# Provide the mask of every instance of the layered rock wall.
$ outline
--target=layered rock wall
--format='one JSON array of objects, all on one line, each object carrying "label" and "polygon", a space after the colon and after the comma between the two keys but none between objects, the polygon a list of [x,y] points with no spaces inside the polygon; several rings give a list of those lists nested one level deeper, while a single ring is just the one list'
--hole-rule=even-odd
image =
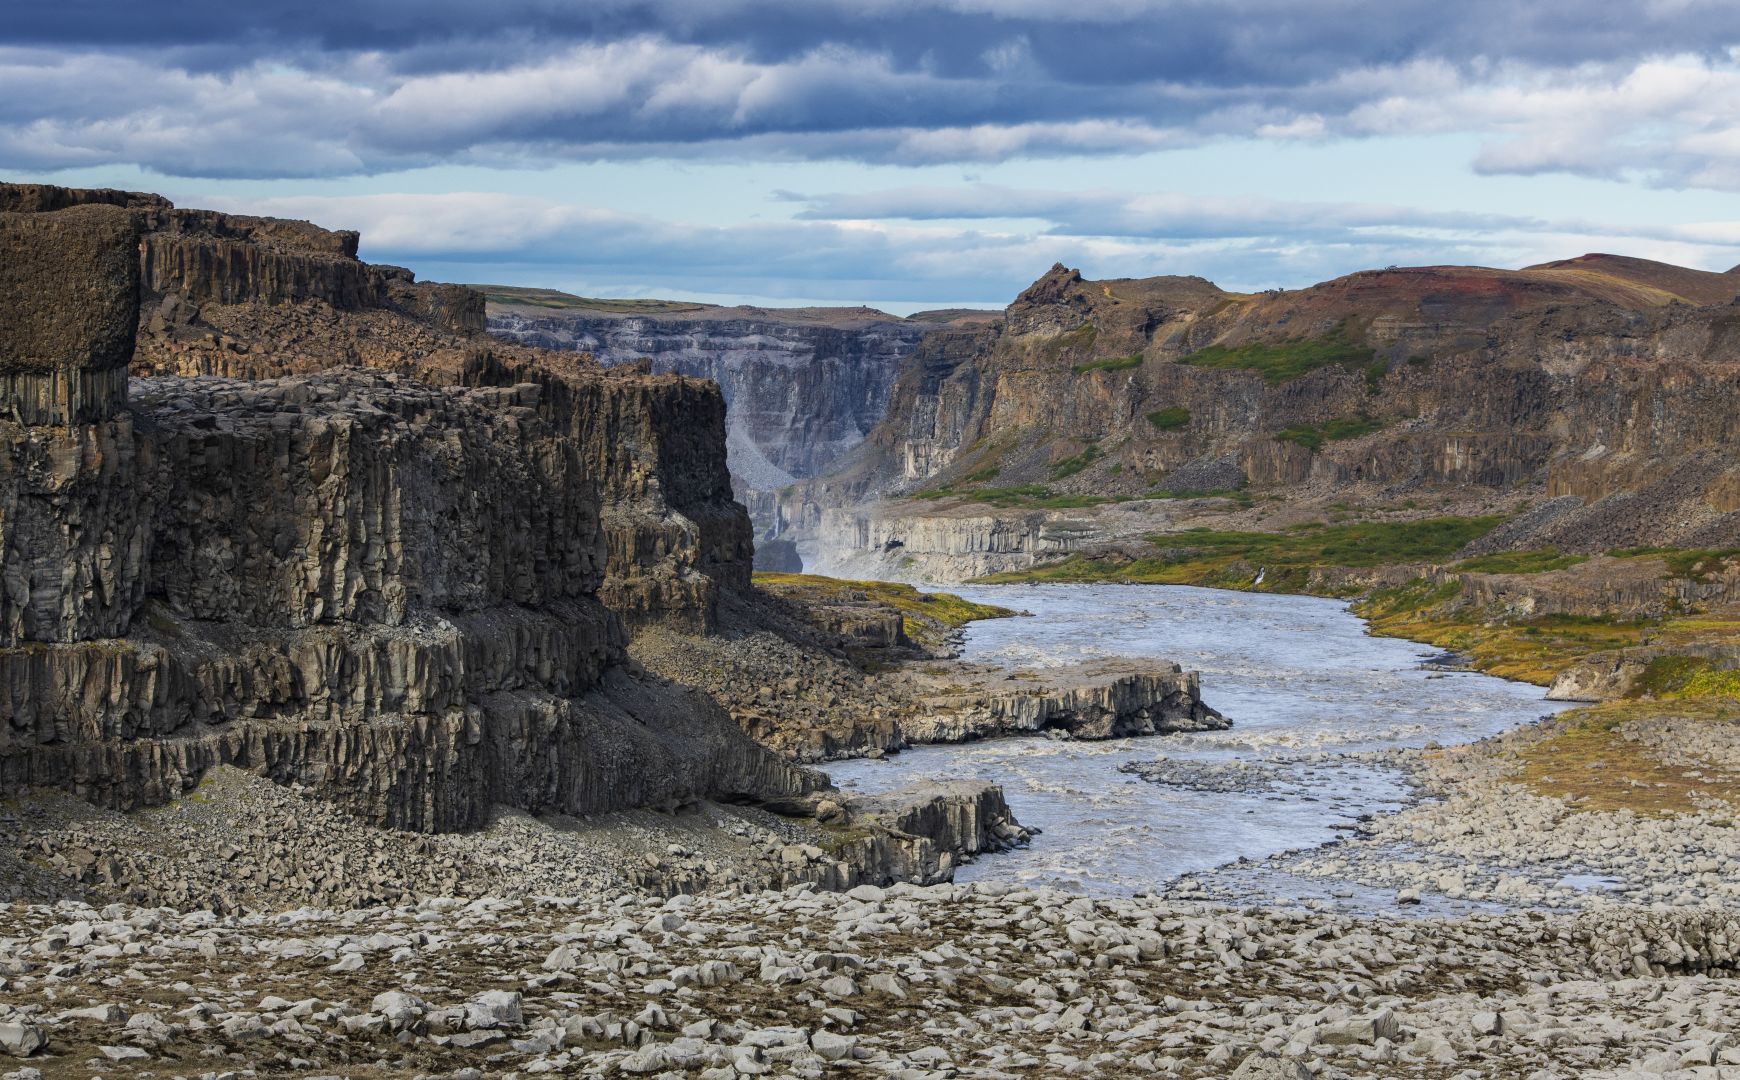
[{"label": "layered rock wall", "polygon": [[1064,738],[1099,739],[1224,729],[1231,725],[1227,719],[1201,701],[1199,675],[1171,664],[1149,671],[1107,671],[1090,665],[1077,669],[1045,670],[1045,685],[1033,689],[1010,685],[1005,672],[1002,679],[950,677],[968,685],[951,692],[925,694],[916,700],[914,711],[900,720],[901,733],[912,742],[952,742],[1041,733]]},{"label": "layered rock wall", "polygon": [[[407,272],[358,262],[355,236],[299,223],[176,210],[156,197],[0,185],[0,224],[10,317],[0,331],[4,375],[107,375],[118,392],[87,411],[74,399],[12,392],[0,447],[0,784],[63,786],[103,805],[125,809],[175,798],[220,764],[311,787],[371,823],[431,831],[480,825],[495,803],[574,814],[708,797],[791,798],[819,782],[755,744],[705,695],[628,673],[624,628],[652,621],[703,632],[722,590],[747,587],[752,553],[747,515],[733,500],[724,458],[724,406],[716,387],[683,378],[614,371],[481,339],[482,296],[459,287],[418,285]],[[127,405],[127,365],[202,377],[137,379]]]},{"label": "layered rock wall", "polygon": [[[1731,405],[1740,391],[1740,278],[1602,255],[1519,271],[1433,266],[1365,272],[1297,291],[1239,297],[1195,278],[1093,281],[1057,266],[1014,302],[997,326],[935,331],[900,373],[887,419],[828,473],[783,497],[777,513],[805,542],[828,548],[851,540],[825,512],[926,491],[939,500],[865,511],[872,518],[954,515],[986,488],[1091,499],[1243,488],[1330,497],[1349,491],[1383,498],[1425,490],[1503,497],[1525,492],[1577,500],[1586,510],[1552,533],[1517,540],[1590,551],[1655,543],[1717,547],[1740,526],[1740,420]],[[986,511],[1011,527],[1026,515],[1015,495],[1012,510]]]},{"label": "layered rock wall", "polygon": [[236,765],[318,788],[368,820],[403,828],[448,829],[479,825],[495,803],[579,813],[715,794],[793,793],[813,782],[742,737],[724,713],[698,694],[660,690],[613,673],[624,640],[619,618],[599,599],[609,556],[600,490],[581,442],[540,416],[538,385],[444,390],[392,376],[340,372],[268,382],[160,379],[142,381],[131,415],[84,429],[12,429],[0,532],[8,574],[3,617],[6,734],[0,781],[68,787],[101,804],[126,808],[174,798],[214,764]]},{"label": "layered rock wall", "polygon": [[762,535],[776,535],[780,527],[772,512],[773,493],[796,480],[817,475],[858,443],[886,414],[898,368],[924,336],[929,326],[859,309],[777,312],[758,309],[717,309],[700,306],[668,313],[624,313],[601,310],[541,308],[510,303],[491,304],[488,326],[496,336],[525,345],[587,353],[609,367],[650,357],[653,371],[713,380],[720,386],[728,411],[728,455],[739,498],[748,505]]}]

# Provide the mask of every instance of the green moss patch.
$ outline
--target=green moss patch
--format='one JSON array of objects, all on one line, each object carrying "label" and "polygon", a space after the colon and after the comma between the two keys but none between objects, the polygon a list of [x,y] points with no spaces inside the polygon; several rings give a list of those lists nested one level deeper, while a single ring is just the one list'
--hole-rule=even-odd
[{"label": "green moss patch", "polygon": [[1080,473],[1104,456],[1104,452],[1096,445],[1090,445],[1077,454],[1059,461],[1052,466],[1051,475],[1052,480],[1060,480]]},{"label": "green moss patch", "polygon": [[1146,418],[1151,425],[1161,431],[1171,431],[1183,429],[1188,426],[1191,418],[1190,411],[1182,407],[1169,407],[1147,413]]},{"label": "green moss patch", "polygon": [[951,593],[923,592],[910,585],[888,582],[841,579],[805,574],[757,573],[752,578],[758,587],[788,598],[819,603],[860,602],[868,600],[900,611],[907,637],[920,645],[937,645],[947,632],[973,621],[1014,616],[1017,612],[1000,606],[976,603]]},{"label": "green moss patch", "polygon": [[1287,428],[1273,436],[1276,440],[1296,443],[1315,452],[1326,442],[1341,441],[1360,437],[1376,431],[1383,426],[1381,422],[1364,416],[1335,419],[1322,425],[1301,425]]},{"label": "green moss patch", "polygon": [[1135,369],[1143,364],[1144,358],[1140,353],[1126,356],[1102,358],[1073,366],[1072,371],[1078,375],[1096,371],[1114,372]]},{"label": "green moss patch", "polygon": [[1250,342],[1236,346],[1210,345],[1180,358],[1179,362],[1191,366],[1227,370],[1248,370],[1261,375],[1271,385],[1284,383],[1325,367],[1340,366],[1365,372],[1369,384],[1372,378],[1371,367],[1383,364],[1373,349],[1360,340],[1357,325],[1351,320],[1345,320],[1333,330],[1323,336],[1275,342]]},{"label": "green moss patch", "polygon": [[1555,546],[1530,551],[1498,553],[1461,560],[1451,568],[1460,571],[1497,574],[1528,574],[1561,570],[1587,561],[1588,555],[1562,554]]}]

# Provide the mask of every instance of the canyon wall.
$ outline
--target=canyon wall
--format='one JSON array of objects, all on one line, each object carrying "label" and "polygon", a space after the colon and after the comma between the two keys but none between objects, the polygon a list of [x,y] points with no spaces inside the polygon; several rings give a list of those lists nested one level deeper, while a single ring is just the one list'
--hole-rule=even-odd
[{"label": "canyon wall", "polygon": [[[1724,546],[1740,527],[1740,273],[1711,273],[1610,256],[1588,256],[1514,272],[1465,267],[1394,268],[1361,273],[1301,290],[1232,295],[1199,278],[1090,281],[1059,265],[1021,295],[996,325],[940,329],[925,340],[899,375],[885,421],[827,474],[783,494],[775,512],[813,556],[849,562],[900,548],[913,560],[914,519],[931,519],[937,558],[954,557],[989,536],[1030,535],[1033,510],[1067,501],[1102,506],[1077,508],[1074,549],[1104,538],[1111,499],[1149,506],[1152,528],[1170,516],[1162,498],[1241,488],[1294,500],[1314,498],[1551,500],[1512,541],[1586,551],[1641,544]],[[1022,540],[1023,549],[1041,557],[1060,545]]]},{"label": "canyon wall", "polygon": [[[58,786],[115,809],[159,803],[190,790],[211,765],[234,765],[317,790],[367,822],[436,831],[480,825],[495,803],[572,814],[715,797],[792,798],[819,781],[751,741],[705,694],[637,673],[623,645],[642,622],[704,633],[723,590],[747,587],[752,548],[747,516],[732,499],[724,458],[724,405],[716,387],[691,379],[612,370],[487,339],[479,295],[355,260],[356,237],[304,224],[179,210],[152,196],[0,184],[5,316],[0,326],[0,607],[0,786]],[[127,368],[162,376],[125,380]]]},{"label": "canyon wall", "polygon": [[748,506],[760,536],[771,539],[780,531],[771,511],[776,491],[800,479],[816,476],[861,441],[888,411],[890,394],[901,365],[935,323],[923,318],[901,319],[870,309],[796,309],[726,308],[662,301],[589,301],[557,294],[491,287],[487,327],[498,338],[530,346],[588,354],[607,367],[650,358],[653,371],[713,380],[721,388],[727,407],[728,458],[738,497]]}]

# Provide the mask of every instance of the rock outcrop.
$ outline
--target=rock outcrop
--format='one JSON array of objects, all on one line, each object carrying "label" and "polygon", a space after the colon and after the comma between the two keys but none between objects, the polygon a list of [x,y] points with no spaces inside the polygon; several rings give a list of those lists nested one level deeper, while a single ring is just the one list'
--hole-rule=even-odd
[{"label": "rock outcrop", "polygon": [[[0,210],[0,346],[0,415],[18,424],[78,424],[106,420],[125,404],[128,365],[133,354],[139,301],[138,215],[116,205],[90,203],[47,213]],[[35,205],[16,195],[0,202],[0,207]]]},{"label": "rock outcrop", "polygon": [[[59,789],[123,812],[167,804],[236,769],[318,800],[327,819],[423,833],[480,829],[505,809],[573,815],[721,800],[824,821],[793,827],[838,849],[752,871],[774,884],[947,880],[959,859],[1025,839],[994,785],[973,784],[872,807],[818,797],[827,780],[757,742],[707,691],[647,673],[625,650],[637,632],[697,643],[716,628],[722,603],[751,595],[752,530],[727,473],[725,401],[713,383],[495,341],[484,334],[482,294],[358,261],[356,235],[294,222],[177,209],[156,196],[0,184],[0,703],[0,790]],[[62,871],[130,895],[153,895],[146,865],[119,851],[62,861]],[[377,877],[348,883],[303,870],[284,884],[376,903],[404,890]],[[641,866],[649,889],[682,889],[689,870]]]},{"label": "rock outcrop", "polygon": [[889,396],[901,365],[935,323],[922,316],[904,320],[872,309],[770,309],[652,301],[590,301],[557,293],[489,287],[488,329],[499,338],[542,348],[587,353],[608,367],[650,358],[653,370],[712,380],[719,385],[728,408],[728,454],[738,496],[748,507],[762,537],[778,535],[772,508],[778,490],[797,480],[816,476],[859,442],[888,412]]},{"label": "rock outcrop", "polygon": [[1038,734],[1064,738],[1097,739],[1227,729],[1231,722],[1201,700],[1198,672],[1185,672],[1176,664],[1159,664],[1148,670],[1131,670],[1127,663],[1091,662],[1073,667],[1030,672],[962,666],[929,678],[918,690],[912,711],[899,720],[903,736],[914,743],[962,742],[985,738]]},{"label": "rock outcrop", "polygon": [[[1463,267],[1395,268],[1360,273],[1304,289],[1245,296],[1226,293],[1198,278],[1091,281],[1057,266],[1018,298],[995,326],[939,329],[923,342],[900,373],[886,420],[826,475],[781,496],[780,527],[798,533],[800,548],[838,552],[853,539],[828,509],[853,511],[861,534],[890,532],[889,521],[970,512],[996,519],[989,531],[1022,531],[1032,503],[1131,500],[1240,487],[1328,501],[1350,494],[1392,499],[1432,492],[1467,498],[1552,500],[1510,544],[1587,551],[1651,544],[1720,548],[1740,525],[1740,433],[1731,404],[1740,389],[1740,278],[1606,255],[1516,271]],[[906,543],[908,559],[954,553]],[[1048,554],[1031,543],[1015,557],[1032,561]],[[923,505],[880,503],[925,494]]]},{"label": "rock outcrop", "polygon": [[[178,210],[151,196],[0,186],[6,319],[0,328],[8,421],[0,423],[0,784],[63,787],[110,808],[158,804],[191,789],[211,766],[232,765],[315,790],[364,821],[411,830],[449,830],[481,825],[495,804],[576,813],[719,798],[793,798],[822,782],[755,744],[706,695],[637,675],[623,652],[630,628],[652,622],[704,633],[722,590],[747,588],[752,549],[747,518],[732,498],[724,460],[724,406],[715,386],[681,378],[612,371],[483,338],[479,296],[356,260],[356,236],[298,223]],[[128,404],[127,364],[191,377],[137,379]]]}]

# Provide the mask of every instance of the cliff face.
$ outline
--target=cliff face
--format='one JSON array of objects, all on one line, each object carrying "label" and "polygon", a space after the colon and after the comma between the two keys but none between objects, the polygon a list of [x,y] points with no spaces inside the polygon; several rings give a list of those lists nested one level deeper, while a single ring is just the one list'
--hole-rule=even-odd
[{"label": "cliff face", "polygon": [[[496,337],[526,345],[589,354],[608,367],[650,357],[653,370],[712,380],[720,386],[728,409],[728,458],[738,495],[748,506],[764,537],[775,532],[769,512],[774,491],[820,472],[860,442],[888,411],[890,393],[901,364],[923,337],[931,324],[904,320],[866,309],[783,309],[717,308],[664,302],[625,302],[612,308],[550,305],[549,293],[522,297],[513,290],[493,290],[487,326]],[[583,305],[577,297],[563,302]]]},{"label": "cliff face", "polygon": [[[1512,272],[1463,267],[1404,268],[1361,273],[1302,290],[1250,296],[1229,294],[1196,277],[1094,282],[1058,266],[1016,300],[996,327],[938,332],[922,344],[896,383],[888,416],[856,452],[781,503],[782,518],[817,538],[825,510],[924,490],[951,498],[898,512],[932,515],[985,489],[1043,485],[1048,496],[1126,497],[1243,487],[1287,493],[1469,491],[1557,496],[1560,515],[1519,540],[1577,549],[1644,543],[1717,544],[1740,524],[1740,413],[1740,273],[1716,274],[1609,256],[1591,256]],[[822,544],[851,547],[841,528],[875,534],[840,518]]]},{"label": "cliff face", "polygon": [[[355,260],[355,237],[300,224],[176,210],[154,197],[0,185],[0,266],[31,288],[4,291],[0,463],[0,785],[60,785],[113,808],[158,803],[188,790],[211,765],[230,764],[314,788],[370,822],[428,831],[479,825],[494,804],[579,813],[713,796],[792,797],[816,781],[750,741],[719,707],[698,692],[632,674],[623,652],[628,629],[644,621],[704,631],[722,590],[747,586],[751,535],[724,468],[724,405],[715,387],[682,378],[609,371],[482,338],[480,297]],[[102,399],[70,399],[53,389],[109,377]],[[128,360],[138,369],[198,376],[125,381]]]}]

